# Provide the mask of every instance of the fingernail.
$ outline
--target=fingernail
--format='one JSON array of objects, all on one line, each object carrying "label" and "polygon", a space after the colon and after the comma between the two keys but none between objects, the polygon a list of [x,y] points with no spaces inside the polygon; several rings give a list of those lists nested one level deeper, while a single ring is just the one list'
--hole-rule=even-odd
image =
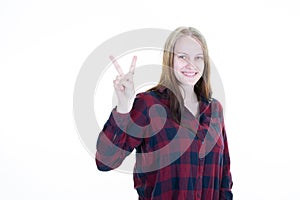
[{"label": "fingernail", "polygon": [[113,62],[114,58],[111,54],[109,57]]}]

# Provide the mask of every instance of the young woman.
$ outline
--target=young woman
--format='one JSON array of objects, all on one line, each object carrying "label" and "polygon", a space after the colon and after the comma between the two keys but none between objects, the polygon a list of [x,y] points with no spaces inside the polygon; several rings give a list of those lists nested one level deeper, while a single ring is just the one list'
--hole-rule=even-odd
[{"label": "young woman", "polygon": [[99,135],[97,143],[96,162],[98,169],[102,171],[107,171],[118,167],[131,152],[136,148],[136,161],[134,171],[134,185],[141,200],[170,200],[174,199],[187,200],[194,200],[198,199],[207,200],[232,199],[232,180],[230,170],[230,161],[222,108],[219,102],[211,97],[212,93],[210,83],[210,67],[207,47],[204,37],[194,28],[180,27],[171,33],[165,44],[163,58],[163,67],[159,84],[145,92],[140,93],[134,96],[133,76],[137,57],[133,58],[129,73],[125,74],[115,59],[111,58],[119,74],[114,81],[114,86],[118,99],[118,104],[112,111],[110,116]]}]

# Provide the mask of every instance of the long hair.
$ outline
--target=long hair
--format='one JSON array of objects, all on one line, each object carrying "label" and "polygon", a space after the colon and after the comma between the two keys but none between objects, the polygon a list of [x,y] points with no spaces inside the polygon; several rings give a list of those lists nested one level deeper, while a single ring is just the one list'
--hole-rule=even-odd
[{"label": "long hair", "polygon": [[179,82],[175,76],[174,71],[174,49],[176,41],[181,37],[186,36],[190,36],[200,42],[203,51],[204,61],[204,70],[202,76],[194,86],[194,91],[197,97],[198,102],[203,98],[210,102],[212,93],[210,81],[210,65],[208,52],[207,45],[205,39],[200,32],[196,29],[192,27],[179,27],[172,32],[168,37],[165,44],[164,48],[162,66],[162,71],[160,79],[158,84],[152,88],[147,91],[154,91],[158,90],[163,87],[167,87],[170,92],[168,97],[170,102],[169,108],[171,112],[172,117],[175,121],[179,123],[181,119],[181,112],[183,111],[184,105],[183,97],[181,95],[179,87]]}]

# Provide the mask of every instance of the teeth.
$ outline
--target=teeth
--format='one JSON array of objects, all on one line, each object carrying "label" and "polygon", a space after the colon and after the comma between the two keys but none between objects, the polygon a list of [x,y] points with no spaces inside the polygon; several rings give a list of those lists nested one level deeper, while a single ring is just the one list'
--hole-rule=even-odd
[{"label": "teeth", "polygon": [[193,72],[181,72],[185,75],[189,76],[193,76],[197,73]]}]

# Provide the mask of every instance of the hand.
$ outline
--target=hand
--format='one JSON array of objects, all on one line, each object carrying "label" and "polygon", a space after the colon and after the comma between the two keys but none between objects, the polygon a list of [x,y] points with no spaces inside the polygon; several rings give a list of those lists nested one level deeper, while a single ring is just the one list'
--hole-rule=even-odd
[{"label": "hand", "polygon": [[131,110],[134,98],[135,91],[133,81],[133,77],[135,69],[137,57],[135,56],[133,57],[130,69],[128,73],[126,74],[125,75],[122,69],[116,60],[113,56],[108,57],[111,59],[115,67],[119,74],[114,81],[113,80],[115,90],[117,94],[118,101],[117,108],[117,112],[123,113],[127,113]]}]

